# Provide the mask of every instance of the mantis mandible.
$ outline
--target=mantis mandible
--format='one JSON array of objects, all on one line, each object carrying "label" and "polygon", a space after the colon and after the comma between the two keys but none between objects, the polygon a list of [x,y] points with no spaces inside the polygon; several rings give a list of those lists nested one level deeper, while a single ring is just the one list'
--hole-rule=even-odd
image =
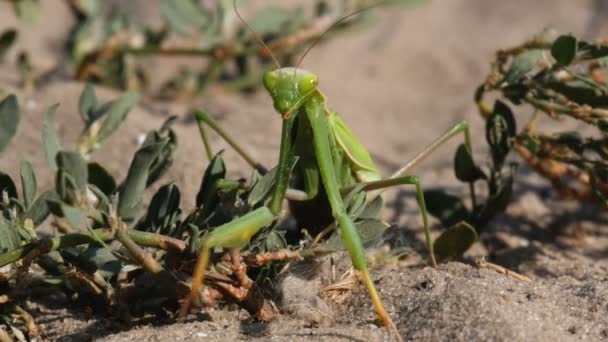
[{"label": "mantis mandible", "polygon": [[[203,237],[196,266],[194,270],[191,291],[182,304],[178,317],[185,317],[192,303],[198,296],[203,283],[211,251],[216,247],[229,248],[240,248],[246,245],[252,236],[278,219],[290,184],[290,176],[299,179],[302,189],[295,190],[300,194],[298,200],[309,200],[319,196],[326,196],[335,222],[341,231],[345,246],[352,260],[353,267],[360,272],[379,317],[387,328],[400,340],[400,336],[395,325],[384,307],[370,275],[364,248],[353,221],[347,214],[341,194],[361,184],[363,191],[379,190],[395,185],[415,185],[418,204],[421,210],[425,234],[426,245],[432,265],[436,265],[423,191],[417,176],[407,174],[415,166],[437,148],[452,137],[460,133],[464,133],[466,146],[470,149],[470,136],[467,123],[463,121],[457,124],[436,139],[412,160],[388,178],[383,179],[368,152],[336,112],[326,106],[326,98],[318,88],[319,80],[315,74],[300,68],[282,67],[273,56],[277,68],[264,74],[263,83],[273,101],[274,107],[282,119],[282,131],[276,180],[268,206],[258,208],[232,221],[214,229]],[[208,155],[210,150],[203,128],[207,124],[221,136],[255,169],[264,170],[211,116],[199,110],[196,115]],[[292,161],[297,152],[298,160],[292,172]],[[267,48],[263,41],[258,41]],[[234,10],[238,14],[235,4]]]}]

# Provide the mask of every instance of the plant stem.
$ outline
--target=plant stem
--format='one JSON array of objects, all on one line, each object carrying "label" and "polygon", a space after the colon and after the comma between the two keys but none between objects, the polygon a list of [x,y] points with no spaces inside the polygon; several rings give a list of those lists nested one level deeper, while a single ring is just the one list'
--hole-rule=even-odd
[{"label": "plant stem", "polygon": [[150,272],[156,274],[162,271],[162,266],[152,257],[141,248],[128,234],[126,230],[118,229],[116,232],[116,237],[128,251],[131,257],[140,265],[145,269]]},{"label": "plant stem", "polygon": [[[0,267],[10,264],[21,259],[34,249],[38,249],[44,254],[54,251],[89,243],[94,243],[98,239],[104,241],[109,241],[115,238],[114,234],[111,229],[103,228],[92,230],[96,237],[83,233],[76,233],[68,234],[54,238],[41,239],[0,255]],[[167,250],[174,250],[180,252],[184,251],[186,247],[186,243],[180,240],[158,234],[132,230],[125,232],[133,241],[139,245]]]},{"label": "plant stem", "polygon": [[580,120],[593,125],[597,125],[597,120],[604,120],[608,119],[608,110],[604,109],[585,106],[578,106],[578,108],[573,108],[550,101],[539,99],[531,95],[527,95],[524,100],[536,108],[546,112],[552,112],[569,115]]}]

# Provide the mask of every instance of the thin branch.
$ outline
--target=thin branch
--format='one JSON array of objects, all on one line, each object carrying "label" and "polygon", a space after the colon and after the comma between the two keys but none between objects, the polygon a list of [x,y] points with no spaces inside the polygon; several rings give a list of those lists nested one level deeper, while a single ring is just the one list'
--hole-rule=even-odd
[{"label": "thin branch", "polygon": [[[73,233],[54,238],[41,239],[0,255],[0,267],[10,264],[25,257],[35,249],[44,252],[39,255],[66,248],[94,242],[98,239],[104,241],[112,241],[115,237],[111,229],[103,228],[93,230],[95,237],[84,233]],[[127,235],[138,245],[166,250],[171,250],[179,252],[183,252],[186,248],[186,243],[180,240],[162,235],[134,230],[128,230]]]}]

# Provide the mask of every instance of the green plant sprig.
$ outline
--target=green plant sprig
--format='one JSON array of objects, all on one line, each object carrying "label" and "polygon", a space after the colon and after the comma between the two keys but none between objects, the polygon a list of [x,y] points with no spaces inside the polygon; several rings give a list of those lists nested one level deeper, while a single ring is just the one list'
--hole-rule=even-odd
[{"label": "green plant sprig", "polygon": [[[227,29],[230,18],[227,14],[232,12],[232,1],[222,0],[209,7],[201,6],[197,1],[188,0],[184,1],[161,1],[164,24],[160,30],[142,26],[127,15],[116,11],[106,15],[102,14],[97,5],[86,9],[74,8],[79,22],[74,30],[70,51],[76,70],[76,78],[83,81],[95,81],[106,85],[135,90],[146,88],[147,70],[140,61],[143,56],[156,56],[166,58],[190,56],[203,57],[206,62],[200,70],[185,70],[171,79],[160,92],[163,97],[187,97],[204,91],[209,84],[222,83],[231,88],[248,89],[257,86],[262,73],[271,67],[270,58],[272,53],[283,64],[291,64],[293,56],[310,43],[319,38],[331,27],[333,32],[364,23],[369,14],[365,11],[336,26],[331,26],[343,15],[371,7],[370,1],[352,1],[344,2],[319,0],[315,1],[315,10],[311,15],[299,7],[292,9],[282,7],[268,6],[257,9],[247,20],[255,35],[240,21],[236,30]],[[379,1],[377,5],[410,4],[420,2],[412,0],[394,0],[390,1]],[[263,39],[271,51],[259,45],[257,39]]]},{"label": "green plant sprig", "polygon": [[[550,181],[561,197],[607,203],[605,199],[608,192],[608,164],[606,160],[608,148],[608,87],[604,73],[608,58],[608,45],[582,40],[572,35],[557,36],[552,30],[546,30],[535,38],[514,48],[499,51],[493,64],[491,73],[477,91],[476,100],[483,117],[487,119],[492,111],[484,99],[486,93],[494,92],[515,106],[529,105],[536,111],[533,117],[522,130],[514,133],[512,146],[533,169]],[[572,132],[567,130],[550,133],[539,132],[538,125],[541,113],[551,119],[569,118],[594,129],[596,134],[589,130],[588,137],[583,136],[587,131]]]},{"label": "green plant sprig", "polygon": [[[142,200],[145,190],[161,178],[171,165],[178,138],[171,127],[176,118],[170,118],[157,130],[148,133],[141,146],[134,154],[125,179],[120,183],[101,165],[91,160],[95,150],[101,148],[126,119],[139,96],[135,93],[127,93],[114,101],[98,102],[93,85],[87,85],[80,96],[79,109],[84,128],[73,150],[66,148],[55,132],[55,115],[59,105],[52,106],[45,114],[42,134],[45,154],[50,168],[55,172],[55,188],[38,194],[35,171],[29,161],[22,162],[20,176],[22,192],[18,194],[16,184],[9,175],[0,172],[0,265],[5,273],[0,273],[0,288],[5,295],[0,303],[0,321],[13,328],[12,315],[27,318],[19,313],[19,302],[32,286],[50,286],[82,298],[94,298],[95,306],[101,309],[119,308],[128,316],[142,306],[149,312],[159,312],[177,307],[191,270],[190,266],[205,235],[212,228],[246,214],[268,200],[276,173],[261,174],[255,172],[249,182],[226,179],[226,168],[220,152],[214,156],[203,177],[195,206],[186,216],[180,207],[181,192],[174,183],[169,183],[160,187],[145,211]],[[212,272],[209,303],[220,300],[237,303],[257,316],[269,316],[273,310],[269,304],[259,307],[250,303],[264,301],[264,295],[245,283],[238,286],[238,279],[249,279],[233,274],[234,263],[225,261],[221,252],[213,254],[217,272]],[[247,268],[265,278],[277,273],[281,261],[302,257],[297,247],[289,245],[280,231],[273,225],[253,239],[242,255]],[[8,147],[18,128],[20,113],[17,97],[11,95],[0,101],[0,122],[11,123],[0,126],[0,152]],[[39,229],[50,216],[58,230],[53,237],[39,237]],[[153,285],[140,287],[126,285],[140,282],[154,276]],[[30,267],[35,263],[44,271],[41,275]],[[236,296],[253,291],[251,296]]]}]

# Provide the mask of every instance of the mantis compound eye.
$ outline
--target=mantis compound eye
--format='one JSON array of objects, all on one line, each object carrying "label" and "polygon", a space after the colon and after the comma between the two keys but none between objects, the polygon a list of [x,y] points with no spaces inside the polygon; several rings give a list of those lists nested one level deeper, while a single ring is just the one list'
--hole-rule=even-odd
[{"label": "mantis compound eye", "polygon": [[302,78],[299,82],[299,87],[301,94],[305,94],[315,89],[318,83],[318,77],[311,73]]},{"label": "mantis compound eye", "polygon": [[264,74],[263,82],[264,86],[268,91],[272,91],[276,88],[277,80],[277,76],[274,72],[270,71]]}]

